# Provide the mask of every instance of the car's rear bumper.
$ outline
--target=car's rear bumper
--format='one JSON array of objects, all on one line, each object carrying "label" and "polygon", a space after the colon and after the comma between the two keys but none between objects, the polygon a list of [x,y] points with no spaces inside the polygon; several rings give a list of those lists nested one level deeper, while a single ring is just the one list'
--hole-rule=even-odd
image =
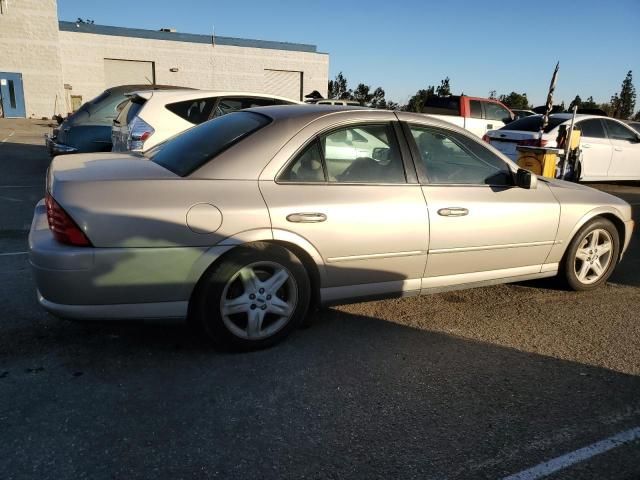
[{"label": "car's rear bumper", "polygon": [[193,288],[202,274],[216,257],[231,247],[111,248],[77,247],[62,244],[55,240],[48,227],[44,202],[40,201],[36,207],[29,235],[29,258],[38,292],[39,303],[46,309],[57,316],[80,319],[184,318]]},{"label": "car's rear bumper", "polygon": [[48,151],[51,156],[74,153],[78,152],[77,148],[60,143],[57,142],[55,138],[45,133],[45,144]]}]

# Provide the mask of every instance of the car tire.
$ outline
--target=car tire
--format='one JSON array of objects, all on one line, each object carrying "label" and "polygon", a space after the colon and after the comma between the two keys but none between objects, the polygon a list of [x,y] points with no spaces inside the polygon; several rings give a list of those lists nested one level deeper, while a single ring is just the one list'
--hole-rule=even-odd
[{"label": "car tire", "polygon": [[246,351],[267,348],[281,341],[300,325],[307,313],[310,301],[310,281],[304,266],[298,257],[284,247],[263,242],[258,242],[234,248],[204,275],[198,286],[191,311],[192,321],[212,342],[216,348],[229,351]]},{"label": "car tire", "polygon": [[562,273],[569,287],[577,291],[585,291],[597,288],[606,282],[611,275],[618,261],[620,249],[620,244],[618,232],[614,224],[607,219],[600,217],[587,223],[578,231],[569,244],[562,263]]}]

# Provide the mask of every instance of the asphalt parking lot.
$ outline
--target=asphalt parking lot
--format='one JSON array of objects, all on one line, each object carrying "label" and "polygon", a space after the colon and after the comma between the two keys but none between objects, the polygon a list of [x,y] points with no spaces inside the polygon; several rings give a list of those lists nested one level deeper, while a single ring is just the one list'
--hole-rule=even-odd
[{"label": "asphalt parking lot", "polygon": [[[299,331],[274,349],[247,354],[218,354],[179,323],[82,323],[56,319],[38,308],[26,254],[26,237],[34,204],[42,197],[48,158],[41,141],[49,122],[0,120],[0,397],[0,478],[92,478],[238,478],[439,478],[539,478],[543,472],[555,479],[640,479],[640,234],[637,228],[629,251],[605,288],[586,294],[565,291],[551,280],[467,290],[422,297],[350,305],[319,312],[310,328]],[[640,222],[640,184],[595,185],[635,204],[635,221]]]}]

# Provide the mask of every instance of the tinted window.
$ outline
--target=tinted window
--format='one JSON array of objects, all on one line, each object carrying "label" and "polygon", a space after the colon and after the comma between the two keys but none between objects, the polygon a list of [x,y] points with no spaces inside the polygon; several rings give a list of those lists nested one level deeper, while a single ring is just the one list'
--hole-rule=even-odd
[{"label": "tinted window", "polygon": [[119,125],[126,125],[130,123],[137,114],[142,108],[146,101],[145,99],[138,97],[134,97],[136,98],[128,100],[122,105],[118,106],[120,109],[116,119],[115,118],[115,123]]},{"label": "tinted window", "polygon": [[633,141],[637,138],[637,135],[629,129],[617,122],[610,120],[603,120],[606,126],[609,138],[616,140],[620,140]]},{"label": "tinted window", "polygon": [[434,129],[412,126],[411,130],[420,154],[422,171],[426,173],[429,183],[438,184],[482,184],[503,186],[512,184],[512,174],[506,163],[482,145],[459,134]]},{"label": "tinted window", "polygon": [[296,158],[285,170],[279,178],[282,181],[305,182],[325,182],[326,178],[323,166],[323,162],[321,150],[318,142],[314,141],[301,152]]},{"label": "tinted window", "polygon": [[222,152],[252,133],[268,124],[270,120],[266,116],[250,112],[237,112],[201,124],[186,131],[163,144],[158,148],[151,149],[146,155],[156,163],[181,176],[186,176],[209,161]]},{"label": "tinted window", "polygon": [[476,100],[470,100],[470,114],[472,118],[482,118],[482,109],[481,102]]},{"label": "tinted window", "polygon": [[494,120],[508,122],[511,120],[510,112],[498,104],[491,102],[484,102],[485,110],[485,118],[488,120]]},{"label": "tinted window", "polygon": [[[542,115],[533,115],[518,119],[499,129],[502,130],[511,130],[518,131],[539,132],[542,121]],[[549,117],[549,121],[546,128],[544,129],[544,133],[548,133],[562,123],[563,123],[569,119],[564,118],[554,117]]]},{"label": "tinted window", "polygon": [[605,132],[601,122],[599,119],[589,119],[577,123],[578,128],[581,130],[583,137],[598,138],[606,138]]},{"label": "tinted window", "polygon": [[460,101],[459,97],[440,97],[432,95],[426,99],[423,109],[423,113],[428,113],[446,115],[460,115]]},{"label": "tinted window", "polygon": [[389,124],[381,125],[366,125],[343,128],[322,136],[320,140],[329,182],[356,183],[402,183],[406,181],[400,153],[393,130]]},{"label": "tinted window", "polygon": [[253,97],[237,97],[233,98],[229,97],[221,98],[216,108],[215,115],[213,116],[221,116],[234,111],[249,108],[273,105],[290,104],[294,102],[288,102],[281,100],[277,100],[269,98]]},{"label": "tinted window", "polygon": [[200,99],[194,99],[165,105],[167,109],[178,116],[191,123],[197,125],[206,121],[211,117],[211,113],[216,100],[216,98],[204,98]]}]

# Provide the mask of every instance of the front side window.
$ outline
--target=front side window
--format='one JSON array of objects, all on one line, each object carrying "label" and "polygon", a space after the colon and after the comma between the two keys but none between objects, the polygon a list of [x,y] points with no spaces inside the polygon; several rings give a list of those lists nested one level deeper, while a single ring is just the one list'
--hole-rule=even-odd
[{"label": "front side window", "polygon": [[487,120],[492,120],[501,121],[507,123],[511,120],[511,115],[508,110],[496,103],[490,102],[485,102],[485,116]]},{"label": "front side window", "polygon": [[420,155],[421,169],[430,184],[462,184],[503,186],[512,185],[512,173],[506,163],[484,146],[460,134],[433,128],[411,126],[411,131]]},{"label": "front side window", "polygon": [[600,119],[589,119],[577,123],[583,137],[596,138],[606,138],[606,134]]},{"label": "front side window", "polygon": [[627,141],[631,142],[637,140],[637,135],[635,134],[629,129],[617,122],[609,120],[602,120],[605,122],[608,133],[610,139]]},{"label": "front side window", "polygon": [[341,128],[320,136],[303,150],[284,171],[278,180],[294,182],[364,183],[406,183],[403,163],[394,132],[390,124],[380,124],[378,125],[363,125]]},{"label": "front side window", "polygon": [[261,128],[270,123],[270,119],[263,115],[251,112],[236,112],[193,127],[148,151],[145,155],[153,161],[176,174],[183,177],[188,175],[202,166],[224,151]]}]

